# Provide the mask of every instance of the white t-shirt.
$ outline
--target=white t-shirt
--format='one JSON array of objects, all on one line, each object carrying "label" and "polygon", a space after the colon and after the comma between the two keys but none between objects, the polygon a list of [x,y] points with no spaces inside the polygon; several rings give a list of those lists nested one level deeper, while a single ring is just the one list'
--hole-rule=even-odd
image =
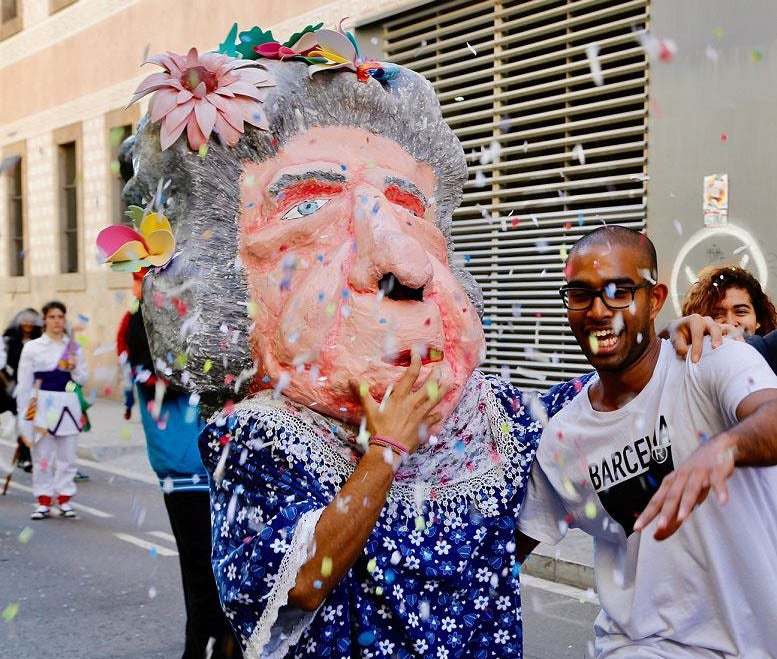
[{"label": "white t-shirt", "polygon": [[707,342],[703,358],[696,364],[678,359],[668,341],[663,342],[656,368],[646,387],[622,408],[611,412],[596,412],[589,403],[588,386],[548,423],[541,440],[519,522],[522,533],[551,545],[561,540],[568,527],[579,527],[594,537],[595,574],[602,611],[596,621],[597,657],[743,657],[747,659],[777,658],[777,468],[737,468],[728,482],[729,502],[722,508],[712,492],[674,535],[661,543],[653,539],[656,520],[641,533],[633,533],[633,523],[665,476],[687,458],[700,442],[737,423],[736,408],[745,397],[756,390],[777,388],[777,377],[754,349],[744,343],[728,340],[713,352]]}]

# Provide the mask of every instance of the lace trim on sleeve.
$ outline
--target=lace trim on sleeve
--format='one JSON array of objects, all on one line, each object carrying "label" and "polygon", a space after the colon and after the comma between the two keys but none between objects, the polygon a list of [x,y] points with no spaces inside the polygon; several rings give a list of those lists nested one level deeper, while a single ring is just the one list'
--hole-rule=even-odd
[{"label": "lace trim on sleeve", "polygon": [[320,508],[303,514],[296,526],[290,545],[279,567],[275,584],[268,596],[268,602],[256,627],[248,641],[245,655],[247,659],[257,658],[278,659],[285,657],[290,648],[294,646],[315,617],[317,611],[307,612],[294,625],[291,631],[275,629],[280,609],[287,605],[289,592],[293,588],[298,572],[307,560],[315,529],[324,508]]}]

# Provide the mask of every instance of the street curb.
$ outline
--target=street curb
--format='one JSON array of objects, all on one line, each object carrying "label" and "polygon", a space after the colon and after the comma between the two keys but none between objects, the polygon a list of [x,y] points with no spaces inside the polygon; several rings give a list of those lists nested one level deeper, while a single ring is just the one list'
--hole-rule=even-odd
[{"label": "street curb", "polygon": [[77,457],[97,462],[106,462],[123,456],[140,452],[145,453],[145,445],[130,444],[128,445],[107,445],[79,444],[77,450]]},{"label": "street curb", "polygon": [[522,573],[550,581],[564,584],[585,590],[595,588],[594,570],[592,566],[568,560],[561,559],[534,553],[525,560],[522,566]]}]

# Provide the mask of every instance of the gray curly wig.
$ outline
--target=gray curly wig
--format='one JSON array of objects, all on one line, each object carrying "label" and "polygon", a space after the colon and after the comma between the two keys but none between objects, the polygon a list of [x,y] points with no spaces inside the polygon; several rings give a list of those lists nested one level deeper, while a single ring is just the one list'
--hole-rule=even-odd
[{"label": "gray curly wig", "polygon": [[[158,126],[143,118],[132,148],[133,176],[124,188],[125,202],[146,205],[153,197],[171,221],[177,244],[177,255],[163,271],[149,273],[144,280],[143,313],[157,370],[177,385],[199,393],[206,411],[242,395],[251,378],[238,376],[251,372],[253,361],[247,337],[251,323],[247,310],[247,286],[238,254],[238,218],[240,202],[240,179],[245,163],[272,159],[288,140],[314,126],[354,126],[394,140],[416,159],[433,167],[436,174],[436,221],[451,249],[450,233],[452,213],[459,204],[467,174],[464,154],[459,141],[444,121],[432,85],[419,74],[399,66],[399,74],[387,84],[373,79],[361,83],[353,72],[341,71],[324,72],[309,78],[306,63],[261,60],[256,64],[266,69],[275,82],[266,95],[262,108],[269,120],[269,132],[248,125],[236,147],[229,147],[212,137],[205,158],[190,149],[185,138],[179,138],[168,150],[161,151]],[[480,314],[483,305],[481,289],[469,273],[455,265],[451,257],[452,269]]]}]

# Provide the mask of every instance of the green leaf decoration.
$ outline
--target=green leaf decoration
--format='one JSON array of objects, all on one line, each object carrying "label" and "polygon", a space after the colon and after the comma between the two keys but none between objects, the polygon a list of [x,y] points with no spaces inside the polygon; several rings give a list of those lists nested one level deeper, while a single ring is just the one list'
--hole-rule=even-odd
[{"label": "green leaf decoration", "polygon": [[224,41],[220,43],[217,52],[223,54],[233,57],[238,57],[238,52],[235,46],[235,42],[237,37],[238,28],[238,24],[234,23]]},{"label": "green leaf decoration", "polygon": [[124,272],[137,272],[144,267],[150,266],[150,263],[144,259],[139,259],[137,260],[113,263],[111,264],[111,268],[113,271]]},{"label": "green leaf decoration", "polygon": [[254,51],[254,47],[261,44],[275,41],[273,36],[271,30],[265,31],[255,25],[251,30],[240,32],[239,37],[239,42],[235,47],[237,52],[245,59],[254,60],[258,59],[258,54]]},{"label": "green leaf decoration", "polygon": [[346,30],[345,34],[354,47],[356,53],[357,59],[361,60],[361,55],[359,45],[354,35],[350,32]]},{"label": "green leaf decoration", "polygon": [[142,220],[145,214],[145,209],[141,207],[134,205],[130,205],[125,212],[125,215],[131,219],[136,226],[138,226]]},{"label": "green leaf decoration", "polygon": [[293,33],[286,42],[285,41],[282,45],[290,48],[300,40],[305,34],[314,32],[318,30],[323,26],[323,22],[316,25],[308,25],[300,32]]}]

